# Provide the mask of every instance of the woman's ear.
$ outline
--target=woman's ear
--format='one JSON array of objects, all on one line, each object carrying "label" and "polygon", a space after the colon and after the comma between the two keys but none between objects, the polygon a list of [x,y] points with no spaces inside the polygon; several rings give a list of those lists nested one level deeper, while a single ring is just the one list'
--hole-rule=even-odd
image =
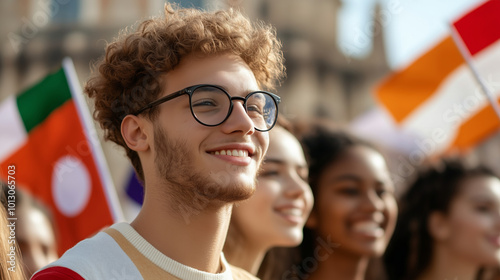
[{"label": "woman's ear", "polygon": [[433,239],[437,240],[438,241],[442,241],[448,239],[450,235],[451,231],[447,218],[445,214],[441,212],[435,211],[429,215],[428,223],[428,227],[429,233]]},{"label": "woman's ear", "polygon": [[318,225],[318,221],[317,212],[315,208],[314,207],[310,214],[305,224],[305,228],[306,227],[310,229],[316,229],[317,225]]},{"label": "woman's ear", "polygon": [[121,133],[124,140],[127,146],[131,149],[137,152],[142,151],[146,151],[149,147],[149,140],[148,134],[146,130],[146,120],[143,119],[136,116],[131,115],[127,115],[121,122]]}]

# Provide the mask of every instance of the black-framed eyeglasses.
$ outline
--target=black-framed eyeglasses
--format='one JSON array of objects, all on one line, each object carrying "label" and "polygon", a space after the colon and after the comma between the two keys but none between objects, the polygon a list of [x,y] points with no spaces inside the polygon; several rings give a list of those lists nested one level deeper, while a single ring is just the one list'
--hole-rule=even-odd
[{"label": "black-framed eyeglasses", "polygon": [[275,94],[265,91],[256,91],[249,93],[246,97],[230,96],[224,88],[215,85],[203,84],[198,85],[194,85],[173,93],[150,103],[132,114],[136,116],[149,109],[185,94],[189,95],[190,106],[191,112],[196,121],[205,126],[218,126],[228,119],[233,109],[233,100],[241,100],[248,116],[253,120],[254,128],[258,131],[265,132],[271,130],[276,122],[278,114],[278,105],[280,102],[280,97]]}]

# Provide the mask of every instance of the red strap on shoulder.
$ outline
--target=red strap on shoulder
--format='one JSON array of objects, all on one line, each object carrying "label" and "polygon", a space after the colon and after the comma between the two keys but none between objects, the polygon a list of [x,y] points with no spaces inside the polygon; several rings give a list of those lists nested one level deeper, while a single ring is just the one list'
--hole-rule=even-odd
[{"label": "red strap on shoulder", "polygon": [[48,279],[55,280],[86,280],[74,271],[70,269],[65,267],[56,266],[54,267],[50,267],[40,271],[32,276],[31,280],[50,280]]}]

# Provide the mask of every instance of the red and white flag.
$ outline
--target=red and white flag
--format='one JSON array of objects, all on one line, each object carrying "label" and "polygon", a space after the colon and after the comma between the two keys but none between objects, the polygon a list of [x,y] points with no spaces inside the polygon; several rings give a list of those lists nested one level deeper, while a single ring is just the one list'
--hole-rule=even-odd
[{"label": "red and white flag", "polygon": [[[448,36],[406,68],[395,73],[382,83],[376,91],[377,98],[385,107],[394,119],[407,134],[415,135],[419,141],[425,141],[428,147],[433,146],[432,153],[441,153],[451,150],[463,150],[473,147],[500,128],[500,121],[477,82],[452,38]],[[500,96],[500,31],[500,0],[488,0],[453,22],[453,26],[469,50],[474,65],[497,101]]]},{"label": "red and white flag", "polygon": [[48,76],[40,82],[18,96],[10,96],[0,104],[0,179],[13,182],[17,188],[23,188],[51,209],[55,221],[59,255],[81,240],[88,237],[103,228],[122,218],[121,212],[113,185],[87,108],[71,60],[65,58],[62,69]]}]

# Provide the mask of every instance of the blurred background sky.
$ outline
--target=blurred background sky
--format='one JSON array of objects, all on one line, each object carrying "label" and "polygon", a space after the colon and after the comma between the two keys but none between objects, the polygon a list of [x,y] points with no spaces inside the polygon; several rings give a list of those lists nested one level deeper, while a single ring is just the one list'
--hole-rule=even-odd
[{"label": "blurred background sky", "polygon": [[[455,18],[483,1],[477,0],[420,0],[416,1],[408,0],[395,1],[391,0],[344,0],[339,19],[340,23],[339,42],[348,46],[356,57],[366,55],[371,47],[371,43],[359,44],[359,38],[352,35],[358,35],[365,28],[370,25],[370,16],[373,12],[374,6],[378,1],[389,12],[392,5],[394,11],[399,11],[389,15],[385,26],[388,62],[392,69],[404,66],[411,62],[417,56],[443,37],[449,32],[449,25]],[[358,44],[359,48],[354,47]]]}]

